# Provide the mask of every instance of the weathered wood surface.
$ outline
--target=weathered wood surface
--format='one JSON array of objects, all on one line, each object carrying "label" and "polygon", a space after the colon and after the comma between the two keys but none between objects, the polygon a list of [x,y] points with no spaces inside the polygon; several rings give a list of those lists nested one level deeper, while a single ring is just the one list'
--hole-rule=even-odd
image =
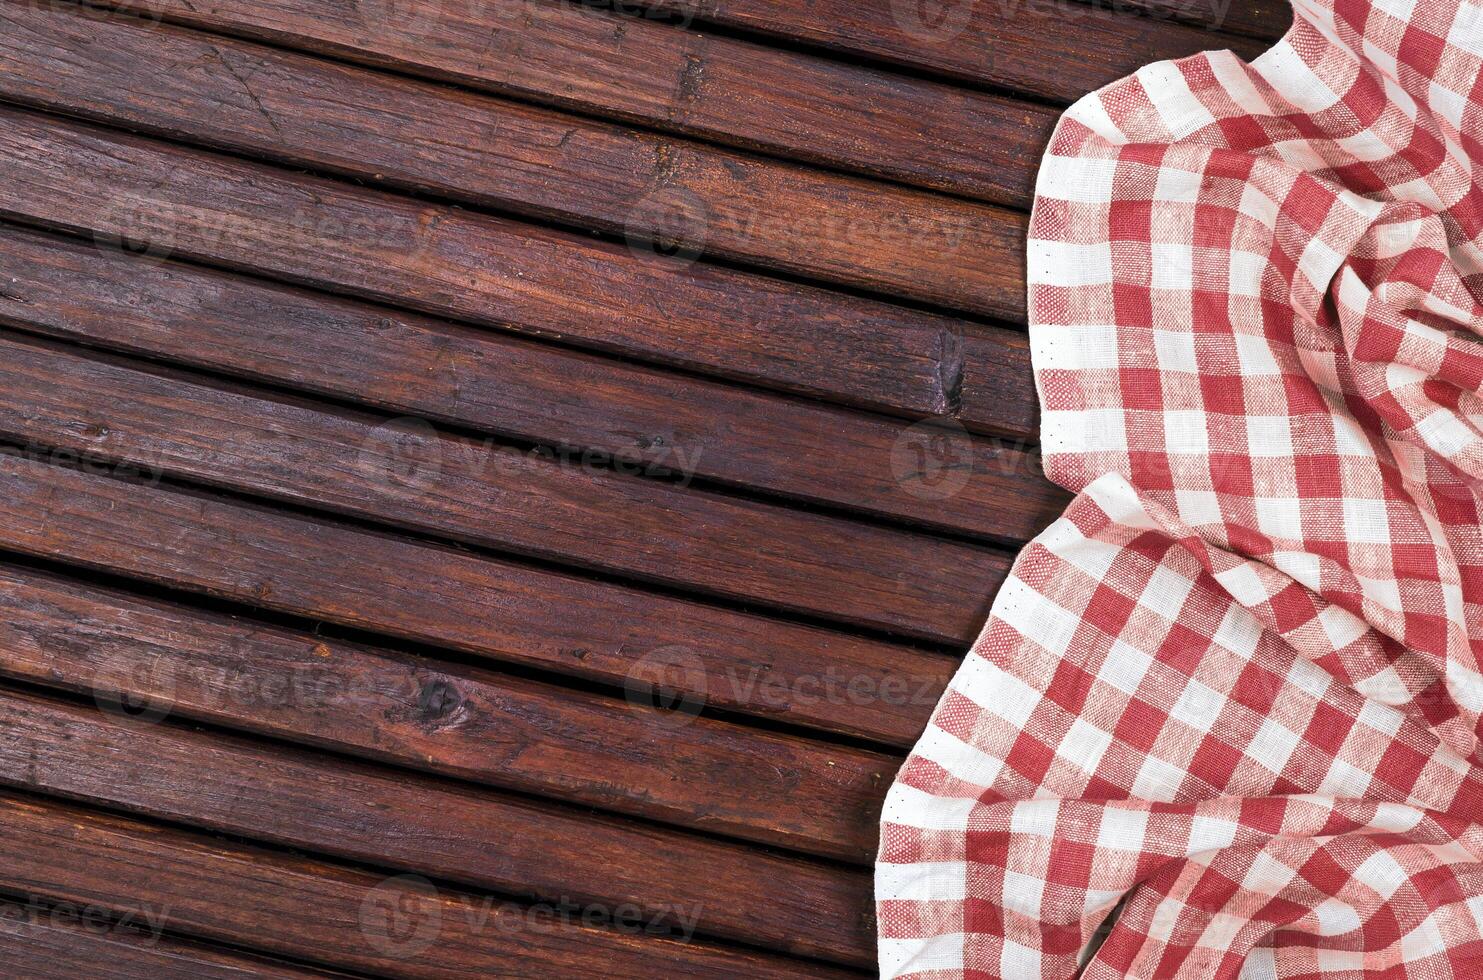
[{"label": "weathered wood surface", "polygon": [[622,245],[587,241],[579,236],[186,149],[27,112],[0,108],[0,177],[6,187],[0,213],[49,226],[147,244],[156,254],[175,253],[501,329],[510,329],[856,404],[935,416],[949,410],[960,367],[956,352],[962,325],[951,318],[711,266],[678,267],[659,255],[641,259]]},{"label": "weathered wood surface", "polygon": [[146,924],[108,920],[99,910],[85,904],[67,903],[51,906],[35,901],[0,900],[0,969],[8,976],[30,980],[76,980],[80,978],[107,977],[111,980],[324,980],[346,974],[291,966],[265,958],[211,948],[151,932]]},{"label": "weathered wood surface", "polygon": [[[685,705],[682,713],[660,711],[636,683],[630,697],[618,700],[318,636],[154,603],[0,564],[1,606],[9,618],[0,628],[4,675],[88,695],[131,693],[170,713],[471,781],[685,826],[830,853],[856,862],[868,859],[874,819],[897,757],[813,742],[694,715],[700,704]],[[927,678],[886,698],[923,719],[946,683]],[[814,686],[808,693],[820,699],[857,698],[866,685],[856,682],[855,691]],[[765,678],[739,676],[738,681],[766,687]]]},{"label": "weathered wood surface", "polygon": [[1246,57],[1259,53],[1263,45],[1242,37],[1223,36],[1161,19],[1129,17],[1082,0],[953,0],[943,3],[904,2],[900,0],[818,0],[804,5],[790,0],[643,0],[643,7],[790,41],[802,41],[851,55],[867,57],[982,84],[1001,86],[1068,103],[1151,62],[1227,47]]},{"label": "weathered wood surface", "polygon": [[[0,891],[23,890],[51,900],[84,903],[163,922],[165,931],[319,963],[412,980],[439,980],[484,975],[523,977],[641,975],[660,962],[676,976],[756,978],[859,976],[855,973],[766,954],[580,924],[520,903],[227,842],[71,806],[7,794],[0,796]],[[397,909],[412,922],[387,920]]]},{"label": "weathered wood surface", "polygon": [[423,192],[632,239],[642,255],[651,236],[684,241],[684,251],[746,262],[824,281],[991,315],[1024,318],[1023,244],[1025,217],[1015,212],[809,168],[411,80],[215,36],[65,6],[7,2],[0,6],[0,94],[8,99],[83,115],[361,179],[381,187]]},{"label": "weathered wood surface", "polygon": [[948,440],[945,462],[967,464],[952,493],[935,492],[913,465],[912,448],[931,442],[928,427],[603,359],[336,298],[38,234],[0,224],[0,322],[69,340],[281,385],[501,436],[605,455],[642,471],[666,471],[1007,542],[1028,539],[1063,510],[1067,495],[1044,479],[1028,446],[1037,408],[1023,337],[1005,333],[964,337],[963,422],[1002,434],[988,439],[959,434]]},{"label": "weathered wood surface", "polygon": [[[0,453],[0,547],[307,617],[604,683],[621,692],[641,670],[662,668],[672,686],[703,698],[708,705],[847,734],[895,738],[920,717],[880,694],[943,676],[945,658],[937,654],[468,554],[452,548],[198,493],[157,488]],[[872,697],[819,697],[832,665],[841,684],[858,677]]]},{"label": "weathered wood surface", "polygon": [[[885,790],[982,620],[1012,549],[1047,525],[1067,499],[1039,473],[1021,255],[1034,169],[1060,104],[1143,63],[1225,45],[1250,56],[1274,30],[1262,0],[1201,12],[1140,0],[1146,15],[1082,4],[638,0],[615,14],[564,0],[112,0],[94,5],[0,1],[0,735],[0,970],[19,975],[307,977],[337,969],[378,976],[858,976],[873,963],[869,864]],[[116,917],[167,911],[163,935],[79,932],[39,912],[70,901]],[[553,922],[538,901],[592,914]],[[393,880],[408,872],[434,880],[435,894]]]},{"label": "weathered wood surface", "polygon": [[412,424],[174,372],[151,370],[141,363],[79,356],[67,348],[0,332],[0,435],[149,468],[162,474],[312,506],[477,545],[939,642],[961,642],[981,625],[986,597],[1007,573],[1009,556],[998,550],[811,514],[531,456],[516,447],[437,433]]},{"label": "weathered wood surface", "polygon": [[1140,11],[1152,19],[1184,22],[1209,30],[1232,32],[1269,42],[1279,39],[1292,23],[1292,6],[1284,0],[1111,0],[1125,10]]},{"label": "weathered wood surface", "polygon": [[607,909],[631,904],[653,929],[728,938],[869,968],[875,962],[869,874],[761,853],[736,846],[528,803],[301,751],[158,723],[152,715],[109,717],[90,704],[80,705],[0,689],[0,783],[275,844],[503,893]]},{"label": "weathered wood surface", "polygon": [[1022,203],[1029,200],[1031,167],[1048,138],[1056,113],[1039,105],[713,35],[557,0],[503,0],[493,3],[443,3],[438,0],[398,0],[351,7],[328,0],[124,0],[110,5],[185,24],[278,43],[633,122],[727,144],[1000,203]]}]

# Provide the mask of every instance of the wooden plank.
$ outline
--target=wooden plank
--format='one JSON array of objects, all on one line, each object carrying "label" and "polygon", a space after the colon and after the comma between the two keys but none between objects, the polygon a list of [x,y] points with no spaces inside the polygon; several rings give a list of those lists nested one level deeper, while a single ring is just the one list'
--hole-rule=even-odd
[{"label": "wooden plank", "polygon": [[6,190],[0,213],[67,230],[148,242],[155,254],[168,251],[501,329],[511,329],[861,405],[934,415],[948,410],[955,381],[953,353],[961,324],[949,318],[713,266],[678,267],[663,257],[639,258],[620,245],[588,241],[577,236],[176,147],[29,112],[0,108],[0,171]]},{"label": "wooden plank", "polygon": [[1009,556],[994,549],[713,494],[582,465],[564,465],[507,445],[436,433],[427,427],[169,371],[0,331],[0,435],[150,468],[164,474],[373,520],[466,543],[616,574],[777,609],[940,642],[953,643],[981,627],[989,595],[1008,572]]},{"label": "wooden plank", "polygon": [[0,17],[12,28],[0,33],[0,91],[5,98],[272,158],[393,188],[420,191],[631,238],[642,252],[650,235],[686,240],[684,256],[713,255],[822,280],[1000,317],[1024,319],[1024,214],[841,175],[401,78],[205,34],[72,8],[5,2]]},{"label": "wooden plank", "polygon": [[[190,492],[169,491],[0,454],[0,547],[303,616],[592,680],[618,688],[658,674],[666,684],[709,705],[851,735],[900,737],[903,710],[888,703],[941,674],[944,657],[904,647],[469,555],[458,550]],[[852,682],[868,696],[850,691]]]},{"label": "wooden plank", "polygon": [[0,783],[347,860],[549,902],[564,902],[611,916],[619,906],[631,907],[647,932],[707,935],[868,968],[875,964],[870,873],[770,855],[756,850],[511,800],[445,783],[286,748],[104,715],[96,709],[0,689]]},{"label": "wooden plank", "polygon": [[1005,541],[1027,540],[1060,514],[1068,497],[1035,472],[1027,453],[1011,446],[1034,431],[1035,397],[1024,336],[1001,331],[964,338],[962,402],[966,425],[1004,433],[1007,441],[958,435],[946,441],[948,455],[964,464],[953,483],[924,488],[915,479],[913,448],[933,448],[932,432],[910,423],[616,362],[320,295],[0,226],[0,322],[67,339],[275,383],[503,436],[595,451],[645,471],[661,468],[739,486]]},{"label": "wooden plank", "polygon": [[642,0],[644,7],[790,41],[802,41],[856,56],[862,56],[1066,102],[1131,73],[1149,63],[1228,46],[1246,58],[1262,48],[1245,38],[1216,36],[1196,28],[1069,0],[1041,3],[970,0],[933,6],[889,0],[818,0],[804,5],[788,0]]},{"label": "wooden plank", "polygon": [[[834,853],[863,863],[874,847],[875,820],[897,757],[811,742],[685,713],[666,715],[636,693],[631,702],[534,682],[155,602],[0,564],[0,580],[10,590],[0,600],[9,619],[0,624],[1,674],[88,695],[129,693],[147,700],[154,710],[457,778],[692,828],[807,849],[832,839]],[[946,683],[945,677],[886,700],[924,720]]]},{"label": "wooden plank", "polygon": [[[1028,337],[1020,334],[1013,343],[1007,337],[971,332],[962,338],[960,353],[964,370],[958,392],[957,421],[974,430],[1005,433],[1011,438],[994,440],[994,444],[1004,452],[997,472],[1002,478],[1017,479],[1013,474],[1028,474],[1026,482],[1038,480],[1049,486],[1039,466],[1038,455],[1032,448],[1039,434],[1039,400],[1032,367]],[[1063,510],[1070,497],[1057,487],[1051,497],[1057,507]],[[1036,511],[1036,534],[1047,525],[1044,511]]]},{"label": "wooden plank", "polygon": [[1032,165],[1047,141],[1057,114],[1039,105],[828,60],[554,0],[456,4],[419,0],[349,6],[330,0],[121,0],[106,4],[183,24],[336,56],[742,147],[1004,204],[1024,205],[1030,199]]},{"label": "wooden plank", "polygon": [[1282,0],[1111,0],[1121,9],[1136,10],[1154,19],[1182,21],[1205,29],[1234,32],[1270,42],[1280,39],[1291,24],[1293,17],[1291,4]]},{"label": "wooden plank", "polygon": [[[592,975],[644,975],[662,966],[667,975],[735,978],[855,976],[859,974],[767,954],[573,924],[522,905],[244,846],[64,805],[8,795],[0,798],[0,889],[22,889],[55,900],[88,903],[120,912],[149,913],[163,919],[169,932],[391,977],[432,980],[487,975],[529,977]],[[222,901],[229,881],[231,901]]]},{"label": "wooden plank", "polygon": [[88,905],[45,906],[37,902],[0,900],[0,969],[5,975],[32,980],[76,980],[80,977],[107,977],[113,980],[320,980],[345,974],[289,966],[272,960],[181,941],[105,919]]}]

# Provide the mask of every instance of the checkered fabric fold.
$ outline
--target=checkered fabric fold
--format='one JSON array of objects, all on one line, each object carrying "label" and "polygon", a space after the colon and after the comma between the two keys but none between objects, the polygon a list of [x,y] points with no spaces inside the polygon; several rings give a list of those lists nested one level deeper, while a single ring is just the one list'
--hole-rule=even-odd
[{"label": "checkered fabric fold", "polygon": [[1079,101],[1061,120],[1041,168],[1028,245],[1032,344],[1047,474],[1077,495],[1064,516],[1022,551],[985,628],[889,794],[876,873],[882,974],[934,978],[1483,978],[1483,675],[1483,544],[1479,524],[1483,453],[1483,0],[1299,0],[1290,34],[1251,65],[1224,51],[1154,65]]}]

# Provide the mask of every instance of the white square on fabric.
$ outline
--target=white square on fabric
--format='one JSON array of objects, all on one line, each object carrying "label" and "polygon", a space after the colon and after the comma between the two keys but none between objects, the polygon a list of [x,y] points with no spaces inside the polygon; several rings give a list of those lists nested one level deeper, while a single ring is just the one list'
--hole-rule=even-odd
[{"label": "white square on fabric", "polygon": [[1412,17],[1415,7],[1416,0],[1372,0],[1374,7],[1379,10],[1400,21],[1409,21]]},{"label": "white square on fabric", "polygon": [[1117,160],[1088,157],[1071,157],[1049,154],[1043,159],[1037,180],[1037,192],[1046,198],[1092,204],[1101,204],[1108,201],[1117,165]]},{"label": "white square on fabric", "polygon": [[[1263,335],[1254,335],[1237,332],[1233,338],[1240,370],[1242,377],[1252,377],[1273,376],[1281,373],[1281,368],[1273,352],[1270,341]],[[1239,384],[1241,379],[1232,379],[1231,383]]]},{"label": "white square on fabric", "polygon": [[1210,451],[1208,435],[1208,417],[1203,411],[1187,410],[1168,410],[1163,413],[1165,451],[1173,455],[1187,455],[1208,456]]},{"label": "white square on fabric", "polygon": [[966,863],[958,861],[936,862],[921,861],[909,864],[877,863],[875,880],[878,898],[898,900],[961,900],[965,897]]},{"label": "white square on fabric", "polygon": [[1041,901],[1046,897],[1046,882],[1034,876],[1008,870],[1004,874],[1004,907],[1032,919],[1040,918]]},{"label": "white square on fabric", "polygon": [[1000,955],[1000,975],[1006,977],[1037,977],[1043,975],[1042,956],[1038,950],[1025,946],[1005,938]]},{"label": "white square on fabric", "polygon": [[995,716],[1018,728],[1023,728],[1042,696],[1022,681],[982,656],[970,655],[965,660],[953,682],[954,689]]},{"label": "white square on fabric", "polygon": [[1077,718],[1073,721],[1066,734],[1055,747],[1055,754],[1074,764],[1089,774],[1095,772],[1103,755],[1112,742],[1112,736],[1081,718]]},{"label": "white square on fabric", "polygon": [[1316,291],[1323,291],[1331,281],[1345,258],[1319,238],[1315,237],[1308,240],[1298,261],[1299,273],[1304,276]]},{"label": "white square on fabric", "polygon": [[1265,718],[1244,750],[1247,756],[1275,774],[1281,773],[1299,744],[1301,740],[1300,736],[1271,718]]},{"label": "white square on fabric", "polygon": [[1097,675],[1099,680],[1128,695],[1134,695],[1153,662],[1149,655],[1117,639],[1111,646]]},{"label": "white square on fabric", "polygon": [[1138,597],[1138,605],[1157,613],[1172,622],[1178,619],[1181,611],[1195,584],[1192,580],[1164,565],[1156,567],[1143,591]]},{"label": "white square on fabric", "polygon": [[1337,414],[1332,417],[1335,447],[1336,452],[1341,455],[1362,456],[1372,456],[1374,451],[1368,438],[1360,427],[1352,418]]},{"label": "white square on fabric", "polygon": [[1456,128],[1461,128],[1464,114],[1470,104],[1467,98],[1442,84],[1431,82],[1428,86],[1428,102],[1432,109]]},{"label": "white square on fabric", "polygon": [[[1153,103],[1166,129],[1174,140],[1180,140],[1214,122],[1214,117],[1209,110],[1191,91],[1187,81],[1176,63],[1171,61],[1160,61],[1143,67],[1136,72],[1148,97]],[[1195,198],[1177,198],[1182,200]]]},{"label": "white square on fabric", "polygon": [[[914,754],[936,764],[957,779],[964,780],[980,786],[991,786],[995,784],[1004,764],[1003,760],[986,752],[974,745],[963,741],[938,725],[929,725],[913,750]],[[971,810],[971,806],[962,812],[964,819]]]},{"label": "white square on fabric", "polygon": [[1391,541],[1390,526],[1386,501],[1346,495],[1341,501],[1344,521],[1344,536],[1348,542],[1383,544]]},{"label": "white square on fabric", "polygon": [[1353,879],[1362,883],[1379,895],[1383,899],[1388,900],[1401,886],[1410,880],[1410,875],[1387,850],[1376,850],[1352,872]]},{"label": "white square on fabric", "polygon": [[1175,490],[1176,509],[1181,520],[1193,527],[1198,527],[1219,524],[1223,519],[1218,496],[1213,491]]},{"label": "white square on fabric", "polygon": [[1399,732],[1405,717],[1401,712],[1387,705],[1367,700],[1361,705],[1358,715],[1358,722],[1385,735],[1393,737]]},{"label": "white square on fabric", "polygon": [[1280,541],[1298,541],[1303,537],[1300,501],[1295,498],[1257,498],[1252,499],[1258,526],[1263,534]]},{"label": "white square on fabric", "polygon": [[[1248,661],[1253,657],[1264,633],[1262,625],[1246,606],[1256,604],[1247,602],[1233,594],[1238,603],[1229,608],[1214,633],[1214,643]],[[1230,586],[1226,579],[1220,579],[1221,583],[1229,592]],[[1243,565],[1232,571],[1250,571],[1248,566]]]},{"label": "white square on fabric", "polygon": [[1452,22],[1447,39],[1449,44],[1461,50],[1483,57],[1483,7],[1475,4],[1463,4]]},{"label": "white square on fabric", "polygon": [[[1269,196],[1253,183],[1248,182],[1243,187],[1238,209],[1241,214],[1258,222],[1269,229],[1275,227],[1280,210],[1278,204]],[[1265,257],[1261,257],[1265,265]]]},{"label": "white square on fabric", "polygon": [[1079,413],[1085,442],[1084,451],[1126,451],[1128,447],[1125,412],[1120,409],[1099,409]]},{"label": "white square on fabric", "polygon": [[1043,838],[1049,840],[1057,836],[1057,818],[1059,814],[1060,802],[1056,800],[1034,800],[1015,802],[1010,813],[1010,829],[1012,833]]},{"label": "white square on fabric", "polygon": [[1234,842],[1238,828],[1236,822],[1222,818],[1204,815],[1196,815],[1191,818],[1190,833],[1188,848],[1189,852],[1222,850]]},{"label": "white square on fabric", "polygon": [[1269,947],[1260,947],[1249,951],[1242,964],[1237,980],[1280,980],[1277,971],[1275,950]]},{"label": "white square on fabric", "polygon": [[1030,239],[1027,244],[1027,262],[1032,282],[1052,286],[1079,286],[1111,283],[1113,279],[1111,243],[1107,242],[1084,244],[1036,239]]},{"label": "white square on fabric", "polygon": [[1086,537],[1073,521],[1060,518],[1036,539],[1037,543],[1058,558],[1069,563],[1093,579],[1100,580],[1105,577],[1114,561],[1123,553],[1123,549],[1115,543]]},{"label": "white square on fabric", "polygon": [[957,972],[963,969],[963,955],[966,936],[961,932],[950,932],[923,938],[898,939],[882,938],[878,940],[878,951],[882,978],[893,978],[909,972],[931,973],[936,971]]},{"label": "white square on fabric", "polygon": [[1258,851],[1253,857],[1252,861],[1240,884],[1247,890],[1260,893],[1278,894],[1292,881],[1296,873],[1293,869],[1275,858],[1265,851]]},{"label": "white square on fabric", "polygon": [[[1001,587],[999,596],[995,602],[995,614],[1005,623],[1053,654],[1060,655],[1065,653],[1081,621],[1080,617],[1047,599],[1017,577],[1012,577]],[[1023,682],[1000,670],[999,686],[1013,683],[1023,687]]]},{"label": "white square on fabric", "polygon": [[1392,579],[1377,579],[1359,575],[1354,575],[1365,598],[1388,610],[1398,612],[1402,611],[1402,607],[1398,583]]},{"label": "white square on fabric", "polygon": [[1158,366],[1161,372],[1199,373],[1199,366],[1196,356],[1194,337],[1192,333],[1185,331],[1153,330],[1153,340],[1155,353]]},{"label": "white square on fabric", "polygon": [[1483,712],[1483,673],[1468,667],[1455,658],[1448,658],[1444,668],[1448,688],[1461,708],[1476,713]]},{"label": "white square on fabric", "polygon": [[1226,700],[1224,696],[1199,681],[1191,679],[1186,682],[1184,688],[1170,710],[1170,717],[1202,732],[1207,731],[1223,710]]},{"label": "white square on fabric", "polygon": [[1338,798],[1363,799],[1368,793],[1373,779],[1372,775],[1340,758],[1334,758],[1331,763],[1328,771],[1316,791],[1320,795]]},{"label": "white square on fabric", "polygon": [[1247,607],[1257,606],[1268,598],[1268,593],[1261,576],[1248,562],[1217,572],[1213,575],[1226,591],[1238,602]]},{"label": "white square on fabric", "polygon": [[1135,809],[1113,805],[1104,808],[1098,830],[1097,847],[1129,851],[1141,851],[1147,842],[1148,810],[1139,808]]},{"label": "white square on fabric", "polygon": [[1250,415],[1245,419],[1247,432],[1249,454],[1254,457],[1273,458],[1292,458],[1294,454],[1291,429],[1291,421],[1288,416],[1260,415]]},{"label": "white square on fabric", "polygon": [[1202,174],[1167,165],[1159,168],[1153,197],[1157,202],[1194,204],[1199,200],[1203,179]]},{"label": "white square on fabric", "polygon": [[1267,270],[1270,264],[1265,256],[1233,248],[1230,254],[1228,278],[1230,294],[1258,298],[1262,293],[1262,284]]},{"label": "white square on fabric", "polygon": [[1132,791],[1138,798],[1154,802],[1170,802],[1175,798],[1185,778],[1184,771],[1151,755],[1145,759],[1132,785]]}]

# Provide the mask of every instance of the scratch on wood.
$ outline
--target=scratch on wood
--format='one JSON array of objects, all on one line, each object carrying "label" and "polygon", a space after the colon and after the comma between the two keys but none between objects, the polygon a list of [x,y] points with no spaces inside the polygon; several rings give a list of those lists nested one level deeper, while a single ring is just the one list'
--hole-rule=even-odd
[{"label": "scratch on wood", "polygon": [[682,120],[687,113],[690,105],[699,99],[704,75],[705,63],[703,56],[688,53],[685,57],[685,63],[679,74],[677,89],[668,115],[671,121]]},{"label": "scratch on wood", "polygon": [[945,414],[956,415],[961,409],[965,369],[961,338],[950,329],[939,332],[936,370],[941,402],[940,408]]},{"label": "scratch on wood", "polygon": [[282,135],[282,131],[275,119],[266,109],[264,105],[255,93],[246,79],[233,67],[216,46],[212,44],[211,49],[227,72],[237,81],[263,118],[267,121],[276,134]]}]

